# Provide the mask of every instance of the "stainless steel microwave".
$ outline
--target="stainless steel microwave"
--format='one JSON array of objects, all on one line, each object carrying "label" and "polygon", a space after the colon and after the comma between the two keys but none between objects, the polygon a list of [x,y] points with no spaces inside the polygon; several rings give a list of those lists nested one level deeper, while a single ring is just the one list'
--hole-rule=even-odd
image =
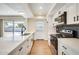
[{"label": "stainless steel microwave", "polygon": [[65,25],[67,22],[67,18],[66,20],[67,16],[67,12],[65,12],[59,16],[56,18],[55,17],[55,22],[62,23],[60,22],[64,22]]}]

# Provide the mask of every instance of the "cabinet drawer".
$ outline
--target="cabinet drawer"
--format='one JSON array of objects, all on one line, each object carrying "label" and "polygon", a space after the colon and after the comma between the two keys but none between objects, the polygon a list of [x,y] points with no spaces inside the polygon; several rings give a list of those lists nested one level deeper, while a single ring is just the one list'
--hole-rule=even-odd
[{"label": "cabinet drawer", "polygon": [[18,47],[13,50],[13,51],[8,54],[10,55],[19,55],[20,53],[20,51],[24,48],[22,46],[18,46]]},{"label": "cabinet drawer", "polygon": [[27,54],[26,49],[27,51],[27,41],[24,42],[17,47],[11,52],[10,51],[9,55],[23,55]]}]

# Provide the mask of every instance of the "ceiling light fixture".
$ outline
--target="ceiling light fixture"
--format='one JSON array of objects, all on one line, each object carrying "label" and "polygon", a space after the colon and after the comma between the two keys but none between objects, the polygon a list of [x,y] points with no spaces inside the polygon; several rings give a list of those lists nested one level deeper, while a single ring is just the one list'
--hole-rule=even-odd
[{"label": "ceiling light fixture", "polygon": [[40,9],[42,9],[44,8],[40,6]]},{"label": "ceiling light fixture", "polygon": [[23,15],[25,13],[21,12],[19,14]]}]

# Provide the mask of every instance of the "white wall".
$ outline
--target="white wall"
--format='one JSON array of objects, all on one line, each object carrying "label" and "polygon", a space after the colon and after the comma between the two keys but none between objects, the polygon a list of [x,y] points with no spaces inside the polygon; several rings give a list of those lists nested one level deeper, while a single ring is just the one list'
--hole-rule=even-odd
[{"label": "white wall", "polygon": [[54,33],[56,33],[56,27],[53,26],[53,18],[54,17],[50,16],[47,18],[48,24],[48,42],[50,46],[50,35]]}]

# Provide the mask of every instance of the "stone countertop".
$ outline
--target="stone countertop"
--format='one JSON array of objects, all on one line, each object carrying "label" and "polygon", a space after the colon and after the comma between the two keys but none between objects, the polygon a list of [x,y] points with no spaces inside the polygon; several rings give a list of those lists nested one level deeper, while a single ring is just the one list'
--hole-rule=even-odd
[{"label": "stone countertop", "polygon": [[0,38],[0,55],[7,55],[17,47],[30,37],[33,33],[29,33],[31,34],[24,36],[18,35],[20,36],[14,36],[14,39],[13,37],[5,38]]},{"label": "stone countertop", "polygon": [[63,43],[68,46],[72,49],[77,53],[79,54],[79,39],[77,38],[58,38],[58,41],[61,43]]}]

